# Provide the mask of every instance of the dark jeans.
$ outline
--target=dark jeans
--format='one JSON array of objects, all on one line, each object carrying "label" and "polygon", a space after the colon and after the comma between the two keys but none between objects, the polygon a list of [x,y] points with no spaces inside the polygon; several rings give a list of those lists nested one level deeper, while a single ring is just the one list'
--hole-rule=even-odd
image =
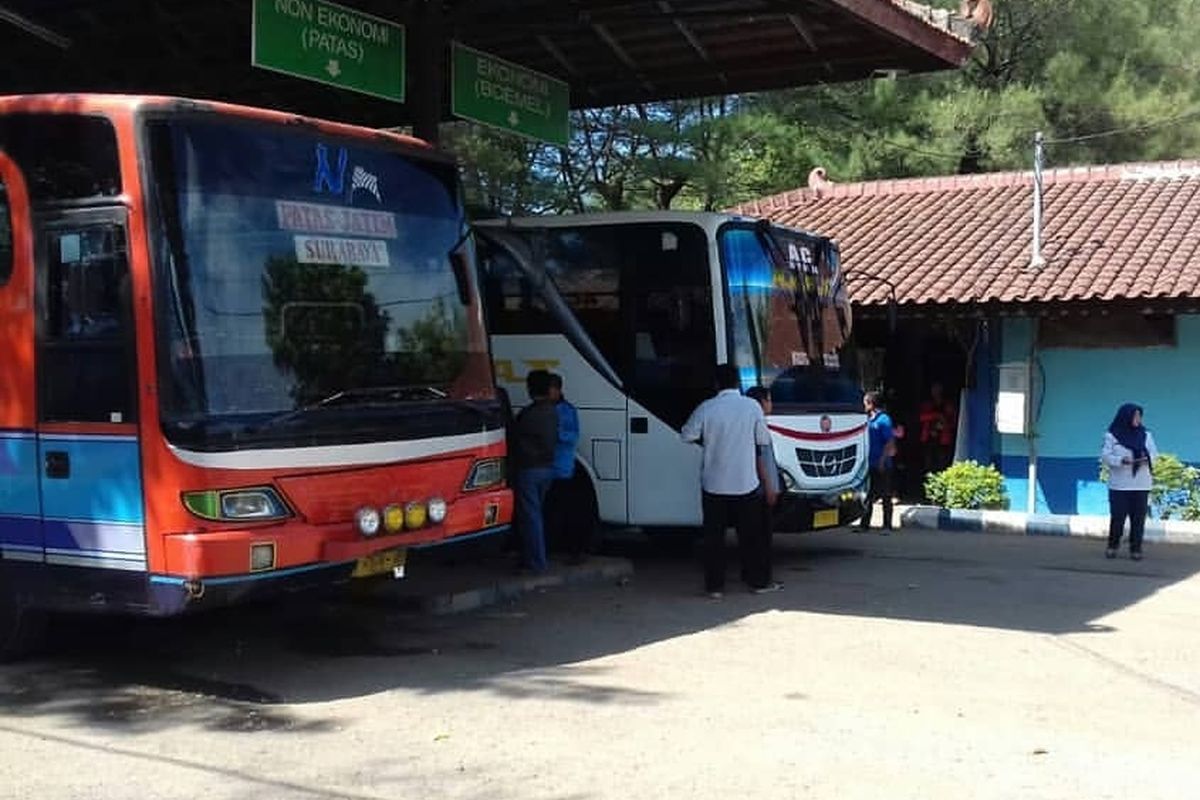
[{"label": "dark jeans", "polygon": [[883,505],[883,529],[890,530],[893,526],[893,478],[894,468],[890,466],[882,469],[873,466],[870,472],[870,484],[865,504],[864,515],[859,523],[863,527],[869,527],[875,502],[881,500]]},{"label": "dark jeans", "polygon": [[1124,532],[1125,520],[1129,519],[1131,553],[1141,553],[1145,522],[1148,510],[1148,491],[1140,490],[1109,490],[1110,510],[1110,523],[1107,549],[1114,550],[1118,549]]},{"label": "dark jeans", "polygon": [[521,469],[517,476],[516,496],[517,504],[516,520],[522,542],[522,558],[524,566],[539,573],[548,567],[546,552],[545,537],[544,503],[547,492],[554,478],[554,471],[550,466]]},{"label": "dark jeans", "polygon": [[771,557],[769,541],[766,534],[767,528],[762,521],[762,513],[766,506],[761,496],[754,492],[744,495],[721,495],[704,492],[702,499],[704,526],[704,557],[705,589],[709,592],[724,591],[726,569],[725,532],[730,525],[736,528],[743,576],[750,588],[761,588],[771,583]]},{"label": "dark jeans", "polygon": [[595,519],[589,499],[585,494],[587,486],[573,479],[555,479],[547,495],[545,505],[546,533],[548,543],[551,549],[560,549],[573,559],[582,557],[591,546],[594,533]]}]

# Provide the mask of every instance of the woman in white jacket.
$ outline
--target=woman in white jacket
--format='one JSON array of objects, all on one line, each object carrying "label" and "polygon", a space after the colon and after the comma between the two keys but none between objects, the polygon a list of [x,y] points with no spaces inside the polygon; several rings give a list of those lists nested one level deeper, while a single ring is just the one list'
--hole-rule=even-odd
[{"label": "woman in white jacket", "polygon": [[1106,557],[1115,558],[1124,532],[1125,520],[1129,519],[1130,535],[1130,557],[1141,561],[1144,527],[1148,509],[1148,498],[1152,483],[1153,463],[1158,453],[1153,437],[1143,424],[1143,408],[1134,404],[1125,404],[1119,408],[1105,436],[1101,457],[1109,472],[1110,523]]}]

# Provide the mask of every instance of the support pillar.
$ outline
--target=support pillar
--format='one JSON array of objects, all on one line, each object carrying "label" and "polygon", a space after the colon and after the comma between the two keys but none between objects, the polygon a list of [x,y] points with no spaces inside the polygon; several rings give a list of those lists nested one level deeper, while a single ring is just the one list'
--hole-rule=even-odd
[{"label": "support pillar", "polygon": [[408,67],[410,77],[407,102],[412,118],[414,135],[436,146],[439,142],[439,127],[444,115],[446,96],[449,41],[449,29],[442,0],[412,0],[408,17],[407,35],[409,44]]}]

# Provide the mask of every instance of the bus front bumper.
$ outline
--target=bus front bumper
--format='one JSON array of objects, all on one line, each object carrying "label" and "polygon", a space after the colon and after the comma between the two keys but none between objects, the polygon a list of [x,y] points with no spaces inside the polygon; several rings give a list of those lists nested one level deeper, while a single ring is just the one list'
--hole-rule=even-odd
[{"label": "bus front bumper", "polygon": [[[166,535],[167,571],[149,575],[151,614],[170,615],[197,608],[226,605],[261,596],[313,588],[376,574],[393,574],[394,567],[404,567],[407,552],[508,531],[513,513],[512,491],[503,487],[460,497],[452,505],[444,523],[427,525],[417,530],[363,537],[346,524],[310,525],[297,520],[277,526],[172,535]],[[263,561],[256,570],[255,548],[262,548]]]},{"label": "bus front bumper", "polygon": [[859,519],[864,513],[868,482],[864,480],[854,487],[826,495],[815,495],[792,491],[782,492],[774,512],[773,524],[775,533],[805,532],[835,528],[845,526]]}]

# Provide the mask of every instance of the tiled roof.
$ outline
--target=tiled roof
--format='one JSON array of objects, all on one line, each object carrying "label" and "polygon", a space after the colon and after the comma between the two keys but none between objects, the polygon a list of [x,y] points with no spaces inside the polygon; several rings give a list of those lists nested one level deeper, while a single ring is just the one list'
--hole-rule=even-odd
[{"label": "tiled roof", "polygon": [[916,0],[889,0],[895,5],[929,25],[964,41],[971,42],[971,23],[949,10],[936,8]]},{"label": "tiled roof", "polygon": [[[743,204],[736,211],[819,232],[840,242],[844,267],[888,278],[895,283],[900,304],[1075,301],[1165,298],[1200,298],[1200,160],[1049,170],[1044,173],[1043,267],[1031,269],[1033,175],[1027,172],[837,184],[819,190],[801,189]],[[871,305],[886,302],[886,289],[881,285],[861,282],[851,288],[856,301]]]}]

